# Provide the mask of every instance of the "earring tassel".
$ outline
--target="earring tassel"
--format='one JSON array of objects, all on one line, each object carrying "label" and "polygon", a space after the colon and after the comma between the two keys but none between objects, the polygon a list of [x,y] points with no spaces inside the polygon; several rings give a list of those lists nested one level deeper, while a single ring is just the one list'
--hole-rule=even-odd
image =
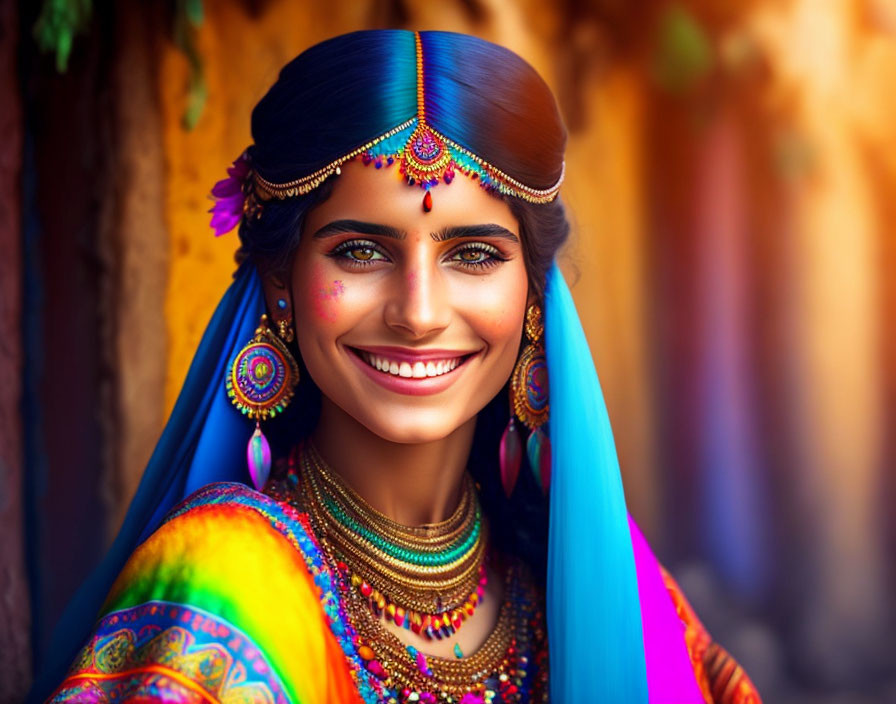
[{"label": "earring tassel", "polygon": [[248,443],[247,450],[247,460],[250,476],[254,485],[256,490],[260,491],[267,481],[270,473],[271,465],[271,452],[269,444],[265,436],[260,429],[260,424],[256,424],[256,428]]},{"label": "earring tassel", "polygon": [[501,477],[502,484],[506,495],[509,499],[515,486],[519,473],[522,455],[522,449],[520,437],[512,417],[502,436],[499,448],[499,454]]},{"label": "earring tassel", "polygon": [[529,464],[537,482],[543,493],[547,493],[550,483],[551,461],[551,451],[549,437],[539,428],[529,434],[527,442],[527,453]]}]

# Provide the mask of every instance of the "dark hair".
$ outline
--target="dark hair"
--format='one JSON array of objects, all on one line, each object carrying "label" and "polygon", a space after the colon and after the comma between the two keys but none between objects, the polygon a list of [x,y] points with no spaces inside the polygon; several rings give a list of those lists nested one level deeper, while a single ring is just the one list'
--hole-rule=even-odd
[{"label": "dark hair", "polygon": [[[277,81],[252,111],[251,168],[268,181],[282,183],[306,176],[418,115],[415,33],[401,30],[373,30],[341,35],[311,47],[283,68]],[[551,91],[531,65],[507,49],[475,37],[447,32],[421,32],[426,121],[436,130],[520,182],[538,190],[552,186],[562,174],[566,131]],[[546,508],[530,473],[525,473],[511,503],[504,499],[495,469],[498,441],[509,414],[506,396],[501,394],[480,413],[470,468],[482,486],[483,501],[491,516],[499,545],[544,567],[547,520],[533,520],[533,514],[545,515]],[[241,245],[237,259],[249,258],[261,269],[286,270],[297,247],[306,214],[330,195],[334,176],[308,194],[284,200],[265,200],[259,218],[244,218],[239,231]],[[505,199],[519,223],[530,289],[541,298],[548,268],[570,231],[561,200],[539,205],[513,196],[496,196]],[[282,452],[295,440],[296,428],[310,430],[319,410],[319,392],[310,381],[303,383],[290,410],[270,425],[271,444]]]}]

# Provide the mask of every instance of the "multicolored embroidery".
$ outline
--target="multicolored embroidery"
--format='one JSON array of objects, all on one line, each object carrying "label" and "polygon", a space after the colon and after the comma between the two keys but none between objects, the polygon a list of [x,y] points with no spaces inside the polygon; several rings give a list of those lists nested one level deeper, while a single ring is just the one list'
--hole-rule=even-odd
[{"label": "multicolored embroidery", "polygon": [[685,641],[697,681],[707,704],[760,704],[760,697],[752,682],[743,669],[732,656],[714,641],[699,619],[675,580],[662,566],[661,573],[665,585],[671,597],[677,613],[685,627]]},{"label": "multicolored embroidery", "polygon": [[[274,529],[286,538],[302,557],[320,593],[320,600],[330,628],[347,660],[351,674],[363,701],[373,704],[380,701],[383,688],[366,670],[356,650],[354,633],[339,597],[334,578],[324,561],[319,547],[312,534],[307,515],[299,512],[287,502],[252,491],[242,484],[221,482],[209,485],[200,490],[169,513],[166,522],[197,507],[220,504],[234,504],[250,508],[266,518]],[[272,489],[273,481],[267,489]]]},{"label": "multicolored embroidery", "polygon": [[[281,680],[276,668],[252,638],[225,618],[198,607],[164,600],[154,600],[128,605],[123,601],[111,601],[118,607],[101,619],[93,636],[79,654],[65,682],[50,702],[176,701],[186,703],[203,702],[295,704],[288,680]],[[195,521],[193,530],[220,510],[233,517],[232,508],[246,508],[269,524],[296,551],[316,587],[326,626],[335,637],[337,660],[321,661],[319,667],[340,667],[340,675],[365,703],[395,702],[402,696],[368,669],[360,653],[360,640],[346,612],[344,592],[314,538],[307,515],[291,504],[295,475],[267,484],[268,497],[235,483],[216,483],[203,488],[168,514],[164,526],[187,513]],[[531,621],[517,642],[516,654],[523,665],[510,678],[490,683],[496,695],[492,703],[542,701],[547,697],[546,641],[543,636],[541,609],[536,608],[534,594],[520,592],[520,609]],[[173,533],[191,542],[190,531]],[[124,581],[122,594],[128,593],[130,581]],[[531,640],[528,633],[542,635]]]},{"label": "multicolored embroidery", "polygon": [[163,698],[168,702],[177,694],[179,702],[210,702],[276,704],[288,704],[289,700],[277,676],[262,654],[240,630],[201,610],[180,604],[155,601],[112,613],[101,620],[93,637],[79,653],[62,688],[51,698],[50,702],[119,702]]}]

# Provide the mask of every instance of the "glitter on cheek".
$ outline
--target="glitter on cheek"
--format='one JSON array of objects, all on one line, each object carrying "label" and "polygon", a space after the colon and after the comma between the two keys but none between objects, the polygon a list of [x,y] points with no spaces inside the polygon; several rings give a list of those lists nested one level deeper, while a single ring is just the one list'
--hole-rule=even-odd
[{"label": "glitter on cheek", "polygon": [[323,285],[316,287],[313,300],[315,313],[322,319],[328,322],[335,322],[338,316],[339,300],[345,292],[345,288],[343,282],[335,279],[332,283]]}]

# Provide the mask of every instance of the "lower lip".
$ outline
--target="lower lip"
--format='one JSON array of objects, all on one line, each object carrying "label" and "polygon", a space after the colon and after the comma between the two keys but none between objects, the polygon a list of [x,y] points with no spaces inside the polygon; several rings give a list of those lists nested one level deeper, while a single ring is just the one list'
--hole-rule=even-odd
[{"label": "lower lip", "polygon": [[439,376],[418,378],[408,377],[403,377],[380,371],[367,364],[360,356],[351,350],[347,350],[348,354],[359,367],[375,382],[388,390],[401,394],[419,396],[437,394],[451,386],[460,376],[470,360],[476,357],[478,353],[466,357],[455,369]]}]

